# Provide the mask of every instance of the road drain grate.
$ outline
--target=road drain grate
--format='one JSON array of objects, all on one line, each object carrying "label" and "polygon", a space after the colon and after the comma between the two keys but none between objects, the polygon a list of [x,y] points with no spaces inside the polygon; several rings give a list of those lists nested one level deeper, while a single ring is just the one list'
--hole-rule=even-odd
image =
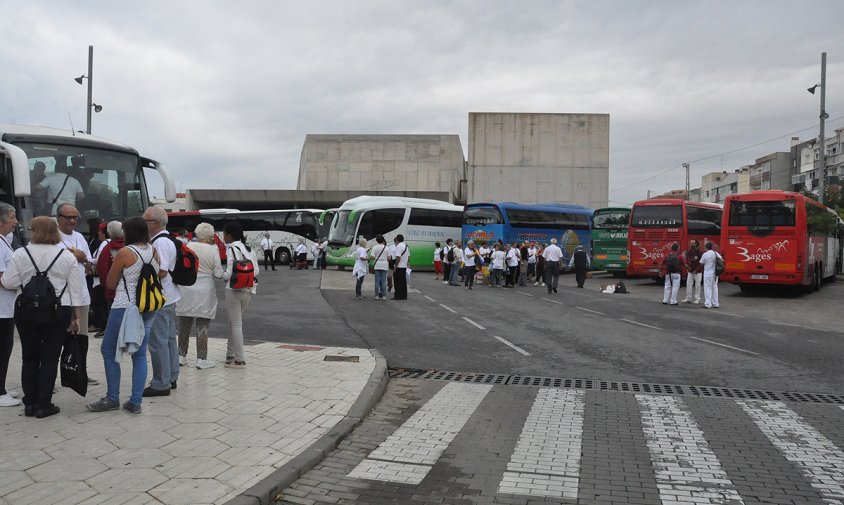
[{"label": "road drain grate", "polygon": [[777,392],[772,391],[705,386],[642,383],[632,382],[561,378],[464,372],[456,372],[399,368],[389,368],[389,378],[403,378],[437,380],[483,384],[543,387],[657,394],[719,398],[766,400],[844,405],[844,395],[819,393]]}]

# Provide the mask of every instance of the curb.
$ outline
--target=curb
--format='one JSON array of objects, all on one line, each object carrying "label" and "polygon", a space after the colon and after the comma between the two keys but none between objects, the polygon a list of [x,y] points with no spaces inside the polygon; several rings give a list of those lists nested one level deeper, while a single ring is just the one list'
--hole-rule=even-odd
[{"label": "curb", "polygon": [[282,498],[282,491],[318,464],[358,425],[381,398],[386,388],[388,380],[386,358],[374,348],[369,350],[376,362],[374,370],[357,399],[352,405],[346,416],[313,444],[260,482],[245,491],[240,495],[228,501],[225,505],[270,505]]}]

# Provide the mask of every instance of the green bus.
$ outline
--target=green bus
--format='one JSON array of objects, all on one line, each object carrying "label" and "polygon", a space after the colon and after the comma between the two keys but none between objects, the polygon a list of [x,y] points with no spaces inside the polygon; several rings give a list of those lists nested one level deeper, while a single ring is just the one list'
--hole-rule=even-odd
[{"label": "green bus", "polygon": [[592,232],[591,236],[592,268],[596,270],[605,270],[616,276],[620,276],[626,273],[628,258],[627,244],[630,208],[620,207],[609,207],[595,210],[593,216]]}]

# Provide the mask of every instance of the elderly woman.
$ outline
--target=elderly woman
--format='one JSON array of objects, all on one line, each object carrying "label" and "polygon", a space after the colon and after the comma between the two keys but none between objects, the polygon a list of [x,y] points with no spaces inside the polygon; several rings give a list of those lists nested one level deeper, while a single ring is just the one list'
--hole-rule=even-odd
[{"label": "elderly woman", "polygon": [[368,272],[368,256],[366,248],[367,244],[367,240],[364,238],[360,238],[355,253],[355,264],[353,268],[353,275],[356,279],[355,296],[356,299],[363,299],[367,298],[362,294],[362,285],[365,277]]},{"label": "elderly woman", "polygon": [[[20,405],[22,401],[17,398],[17,392],[7,391],[5,381],[14,341],[14,308],[16,293],[12,291],[0,289],[0,407],[10,407]],[[4,242],[0,246],[0,274],[5,271],[12,258],[14,252],[11,245],[12,241],[12,233],[18,222],[15,209],[9,204],[0,202],[0,241]]]},{"label": "elderly woman", "polygon": [[216,319],[217,299],[214,279],[222,279],[225,272],[221,264],[219,250],[214,241],[215,231],[212,225],[205,223],[200,223],[193,232],[197,240],[186,245],[197,255],[199,262],[197,279],[194,285],[178,287],[182,298],[177,302],[176,313],[178,320],[179,363],[183,366],[187,364],[187,356],[191,331],[195,321],[197,332],[196,341],[197,369],[207,369],[215,366],[216,362],[207,358],[208,327],[211,320]]},{"label": "elderly woman", "polygon": [[58,413],[61,409],[51,402],[63,341],[68,332],[75,334],[79,331],[80,308],[83,304],[82,297],[83,284],[74,255],[58,245],[61,241],[56,221],[50,217],[40,216],[31,221],[32,237],[29,245],[15,251],[0,280],[3,287],[14,291],[28,284],[37,271],[46,272],[47,277],[60,300],[57,310],[46,309],[43,317],[36,321],[19,313],[22,307],[16,307],[15,321],[20,337],[22,352],[22,376],[23,400],[26,417],[44,418]]}]

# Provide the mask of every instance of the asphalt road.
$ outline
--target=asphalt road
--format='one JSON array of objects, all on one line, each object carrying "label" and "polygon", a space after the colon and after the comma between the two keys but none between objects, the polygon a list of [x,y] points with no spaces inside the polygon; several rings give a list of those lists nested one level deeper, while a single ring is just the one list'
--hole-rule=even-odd
[{"label": "asphalt road", "polygon": [[[839,393],[844,391],[844,372],[841,342],[844,336],[837,321],[844,288],[843,282],[825,284],[820,292],[807,295],[783,293],[742,293],[733,285],[721,284],[721,309],[706,309],[698,305],[662,306],[662,287],[648,280],[625,280],[630,294],[600,294],[599,285],[614,281],[609,277],[599,275],[588,281],[585,289],[577,289],[573,275],[562,275],[558,294],[548,294],[542,286],[500,290],[478,285],[472,291],[442,285],[428,272],[414,274],[408,301],[376,301],[372,298],[373,276],[365,278],[367,300],[353,298],[353,278],[349,272],[280,270],[261,274],[258,293],[244,318],[246,338],[283,342],[375,348],[384,354],[390,367],[674,384],[702,385],[766,390]],[[210,333],[225,333],[227,322],[222,303]]]}]

